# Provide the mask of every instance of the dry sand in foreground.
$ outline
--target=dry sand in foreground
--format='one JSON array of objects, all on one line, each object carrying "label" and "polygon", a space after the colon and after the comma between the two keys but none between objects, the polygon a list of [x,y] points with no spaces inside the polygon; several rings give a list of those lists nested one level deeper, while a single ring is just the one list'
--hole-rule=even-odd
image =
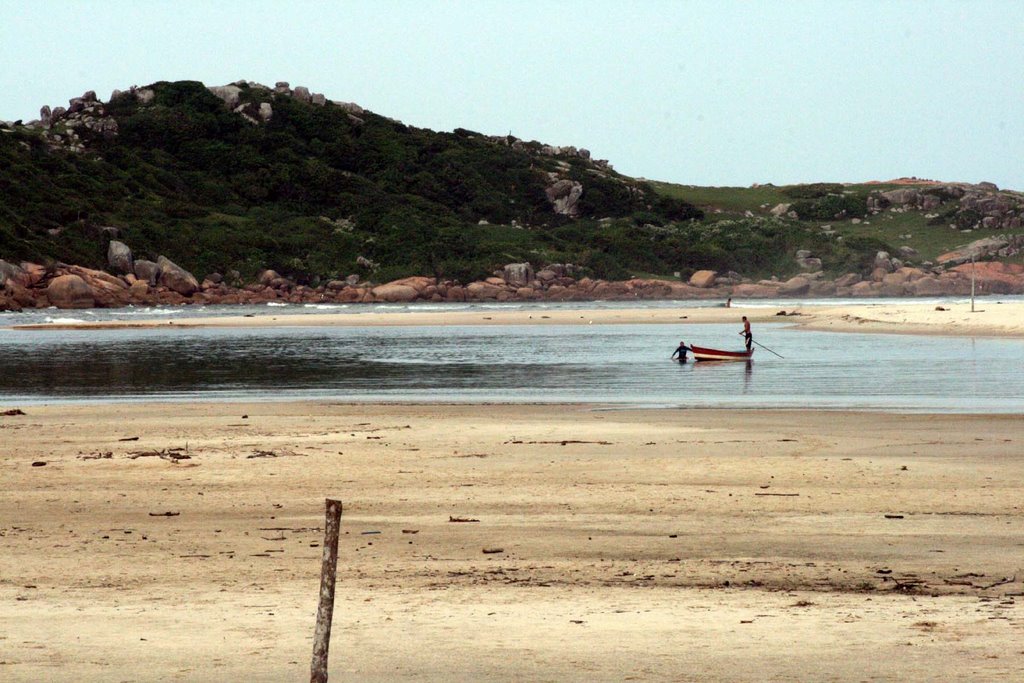
[{"label": "dry sand in foreground", "polygon": [[18,326],[24,330],[46,329],[149,328],[167,326],[196,327],[354,326],[482,325],[651,324],[734,323],[738,326],[744,314],[754,323],[789,322],[809,329],[848,332],[860,332],[1023,337],[1024,333],[1024,302],[1001,303],[997,300],[979,300],[973,313],[969,304],[912,304],[868,303],[835,307],[790,305],[788,309],[745,306],[740,302],[729,308],[687,307],[683,301],[678,308],[651,308],[640,305],[634,308],[562,310],[529,307],[515,310],[467,310],[384,313],[380,312],[264,315],[251,317],[239,316],[180,318],[169,320],[54,323]]},{"label": "dry sand in foreground", "polygon": [[[1024,511],[1024,423],[1016,416],[939,416],[757,411],[603,411],[575,406],[430,406],[263,403],[225,404],[22,406],[27,414],[0,418],[0,678],[6,681],[281,681],[307,678],[319,573],[323,498],[337,495],[344,503],[331,680],[729,681],[1020,680],[1024,677]],[[190,458],[176,461],[144,454],[185,447]]]}]

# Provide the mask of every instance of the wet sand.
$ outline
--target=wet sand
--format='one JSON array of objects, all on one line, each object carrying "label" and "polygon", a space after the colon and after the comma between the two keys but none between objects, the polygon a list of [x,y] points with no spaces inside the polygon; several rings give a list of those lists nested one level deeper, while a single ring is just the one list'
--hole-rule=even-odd
[{"label": "wet sand", "polygon": [[320,566],[324,497],[339,497],[344,503],[331,680],[842,681],[1022,680],[1024,656],[1024,423],[1016,416],[927,416],[795,411],[610,411],[578,406],[436,406],[263,403],[25,406],[26,414],[0,417],[0,680],[78,680],[301,680],[308,675]]},{"label": "wet sand", "polygon": [[969,304],[891,304],[884,301],[835,307],[790,305],[786,308],[767,308],[734,302],[733,308],[687,307],[683,301],[678,308],[643,308],[559,310],[528,308],[513,310],[468,310],[386,313],[382,312],[266,315],[252,316],[185,317],[168,320],[55,323],[18,326],[23,330],[150,328],[167,326],[188,327],[363,326],[480,325],[559,325],[737,323],[744,314],[755,324],[770,322],[786,322],[810,329],[831,331],[982,336],[1024,337],[1024,302],[1000,303],[996,300],[978,300],[973,313]]}]

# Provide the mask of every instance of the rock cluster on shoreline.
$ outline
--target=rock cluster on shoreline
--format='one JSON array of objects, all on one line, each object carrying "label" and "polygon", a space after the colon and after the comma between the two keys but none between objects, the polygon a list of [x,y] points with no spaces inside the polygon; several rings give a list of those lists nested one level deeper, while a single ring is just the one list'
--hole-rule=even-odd
[{"label": "rock cluster on shoreline", "polygon": [[748,281],[733,273],[721,275],[713,271],[697,271],[686,281],[635,278],[623,281],[608,281],[581,276],[572,264],[551,264],[537,271],[528,263],[510,264],[487,279],[466,284],[424,276],[410,277],[386,283],[365,282],[355,275],[314,285],[301,284],[266,269],[254,283],[241,283],[237,273],[208,275],[201,281],[162,255],[156,262],[132,258],[130,249],[121,242],[111,241],[108,253],[109,272],[59,263],[48,266],[24,262],[17,265],[0,260],[0,311],[17,311],[28,308],[113,308],[131,305],[169,305],[258,304],[270,302],[305,303],[389,303],[492,301],[682,300],[799,297],[885,297],[963,295],[971,293],[972,274],[978,294],[1024,294],[1024,266],[997,262],[964,263],[948,269],[927,269],[905,266],[881,251],[871,275],[846,274],[832,281],[815,272],[783,280]]}]

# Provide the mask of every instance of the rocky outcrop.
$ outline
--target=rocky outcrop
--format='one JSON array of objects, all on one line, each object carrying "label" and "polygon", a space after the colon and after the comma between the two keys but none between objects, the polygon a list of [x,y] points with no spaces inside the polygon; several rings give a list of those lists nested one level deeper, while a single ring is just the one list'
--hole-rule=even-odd
[{"label": "rocky outcrop", "polygon": [[159,277],[158,281],[160,285],[183,296],[189,296],[199,290],[199,283],[193,275],[165,257],[160,255],[157,262],[159,269]]},{"label": "rocky outcrop", "polygon": [[976,240],[956,250],[942,254],[936,258],[937,263],[948,266],[954,266],[969,262],[973,259],[978,260],[989,258],[998,254],[1003,250],[1007,249],[1012,243],[1017,250],[1024,244],[1024,235],[1007,237],[1003,236],[989,237]]},{"label": "rocky outcrop", "polygon": [[70,309],[78,309],[91,308],[95,306],[95,298],[93,292],[82,278],[76,275],[62,275],[51,280],[45,293],[50,304],[59,308]]}]

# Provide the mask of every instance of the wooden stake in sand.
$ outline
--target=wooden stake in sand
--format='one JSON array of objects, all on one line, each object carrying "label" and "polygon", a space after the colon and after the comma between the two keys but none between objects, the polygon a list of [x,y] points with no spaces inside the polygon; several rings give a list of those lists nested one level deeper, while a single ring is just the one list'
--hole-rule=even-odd
[{"label": "wooden stake in sand", "polygon": [[319,603],[316,621],[310,683],[326,683],[328,679],[328,655],[335,594],[336,571],[340,523],[342,504],[341,500],[326,499],[325,535],[323,549]]}]

